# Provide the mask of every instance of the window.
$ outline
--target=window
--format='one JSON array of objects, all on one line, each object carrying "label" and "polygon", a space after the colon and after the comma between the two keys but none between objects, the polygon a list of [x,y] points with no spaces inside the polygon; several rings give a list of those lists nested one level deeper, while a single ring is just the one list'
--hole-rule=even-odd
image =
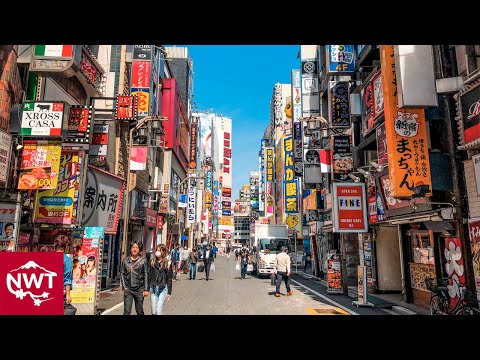
[{"label": "window", "polygon": [[409,234],[411,239],[411,243],[412,259],[414,263],[429,264],[434,265],[434,250],[433,231],[429,230],[427,231],[411,231]]}]

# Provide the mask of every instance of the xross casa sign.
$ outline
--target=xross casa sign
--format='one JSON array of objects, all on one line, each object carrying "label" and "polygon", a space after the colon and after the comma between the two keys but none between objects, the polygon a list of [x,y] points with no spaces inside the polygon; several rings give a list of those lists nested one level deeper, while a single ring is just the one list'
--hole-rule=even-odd
[{"label": "xross casa sign", "polygon": [[65,104],[62,102],[47,102],[25,101],[23,104],[23,109],[20,135],[25,136],[40,136],[44,137],[53,136],[58,137],[62,136],[64,117]]},{"label": "xross casa sign", "polygon": [[63,315],[63,253],[59,252],[2,252],[0,255],[0,315]]}]

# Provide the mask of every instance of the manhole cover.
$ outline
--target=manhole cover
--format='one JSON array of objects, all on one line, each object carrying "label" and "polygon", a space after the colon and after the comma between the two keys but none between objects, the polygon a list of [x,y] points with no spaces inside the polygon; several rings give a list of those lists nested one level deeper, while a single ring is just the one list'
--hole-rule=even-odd
[{"label": "manhole cover", "polygon": [[327,308],[308,308],[306,309],[310,314],[315,315],[348,315],[348,313],[340,308],[329,307]]}]

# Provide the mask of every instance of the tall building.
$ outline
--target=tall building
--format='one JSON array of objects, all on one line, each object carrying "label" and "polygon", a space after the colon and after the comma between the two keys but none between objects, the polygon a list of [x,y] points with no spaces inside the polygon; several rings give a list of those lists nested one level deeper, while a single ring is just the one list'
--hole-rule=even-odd
[{"label": "tall building", "polygon": [[192,109],[193,87],[193,62],[188,52],[188,48],[184,47],[167,47],[165,48],[172,77],[176,79],[180,95],[183,103],[183,107],[187,113],[189,117]]}]

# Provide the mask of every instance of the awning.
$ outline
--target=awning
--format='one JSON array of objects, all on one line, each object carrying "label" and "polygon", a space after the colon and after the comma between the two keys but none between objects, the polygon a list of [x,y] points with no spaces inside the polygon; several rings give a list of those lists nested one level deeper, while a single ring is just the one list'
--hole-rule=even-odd
[{"label": "awning", "polygon": [[425,221],[424,223],[425,227],[429,230],[431,230],[434,232],[442,232],[443,230],[452,231],[454,230],[453,226],[451,225],[449,221]]},{"label": "awning", "polygon": [[480,148],[480,138],[478,138],[470,142],[460,146],[458,146],[459,151],[460,150],[469,150],[476,149]]},{"label": "awning", "polygon": [[443,221],[443,218],[439,215],[440,209],[433,211],[427,211],[402,215],[389,218],[383,223],[394,225],[399,225],[413,223],[424,222],[428,221],[433,222]]}]

